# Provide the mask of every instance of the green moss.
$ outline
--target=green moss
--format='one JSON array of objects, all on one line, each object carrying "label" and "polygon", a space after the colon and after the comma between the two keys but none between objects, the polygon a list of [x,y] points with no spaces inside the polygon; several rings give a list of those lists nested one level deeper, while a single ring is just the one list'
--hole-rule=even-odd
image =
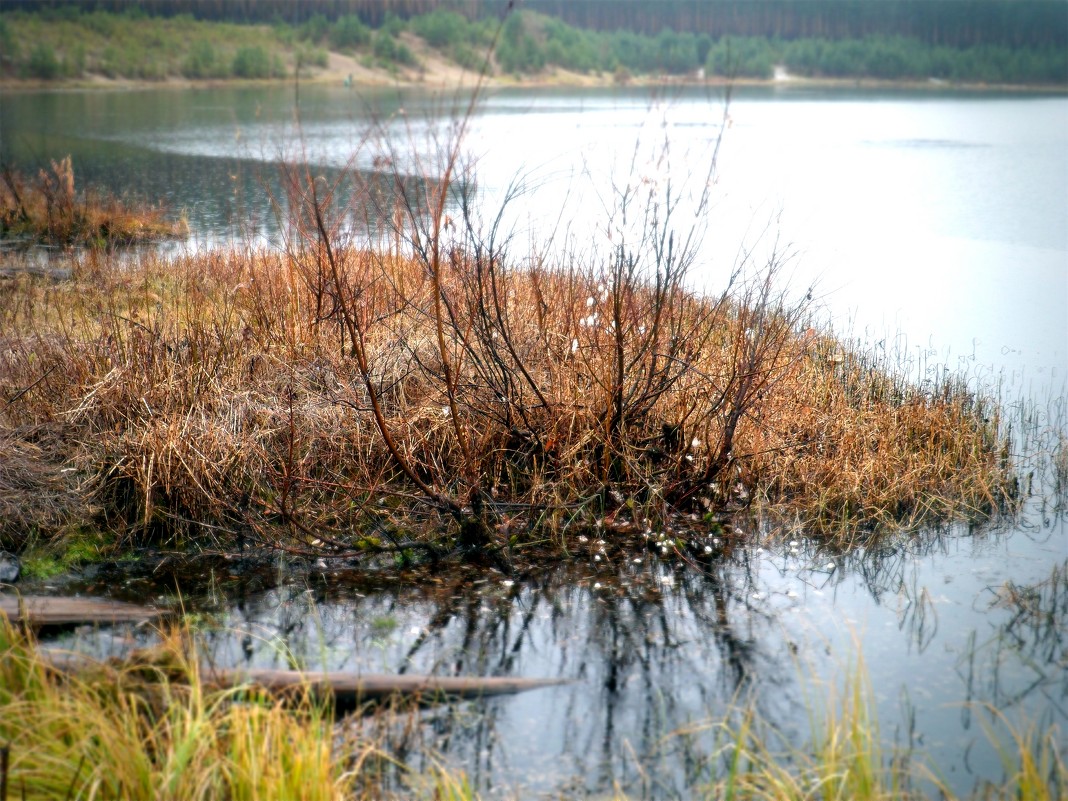
[{"label": "green moss", "polygon": [[38,545],[32,545],[21,557],[23,575],[27,578],[46,580],[86,565],[98,563],[107,558],[114,543],[106,534],[97,530],[84,528],[78,528],[53,541]]},{"label": "green moss", "polygon": [[385,636],[394,632],[399,625],[398,621],[393,617],[389,615],[385,615],[380,617],[376,617],[371,620],[371,627],[374,634],[378,636]]},{"label": "green moss", "polygon": [[50,579],[64,572],[64,566],[53,554],[32,552],[23,556],[21,562],[23,577],[27,579]]}]

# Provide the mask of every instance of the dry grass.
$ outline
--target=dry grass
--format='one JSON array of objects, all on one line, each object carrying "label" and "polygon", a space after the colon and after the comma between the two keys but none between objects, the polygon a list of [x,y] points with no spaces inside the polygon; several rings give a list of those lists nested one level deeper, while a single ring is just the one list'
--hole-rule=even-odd
[{"label": "dry grass", "polygon": [[1006,441],[998,439],[996,410],[953,382],[920,391],[827,336],[804,329],[801,313],[770,293],[770,274],[713,298],[621,278],[613,266],[497,268],[489,275],[478,255],[455,249],[433,278],[421,260],[350,248],[334,252],[340,275],[324,277],[321,254],[225,251],[131,263],[92,253],[77,261],[71,282],[54,285],[27,276],[0,284],[0,424],[8,450],[34,448],[22,432],[49,432],[39,465],[61,465],[85,481],[108,524],[131,535],[187,536],[201,546],[231,548],[240,538],[310,552],[395,550],[456,535],[452,503],[468,512],[474,496],[496,546],[553,536],[607,515],[619,532],[682,525],[755,497],[840,541],[951,516],[988,515],[1012,500]]},{"label": "dry grass", "polygon": [[764,496],[781,509],[786,505],[802,526],[846,536],[882,529],[912,528],[922,524],[958,518],[981,521],[1009,505],[1018,493],[1010,466],[1010,441],[1001,434],[997,406],[955,377],[948,377],[940,385],[918,389],[896,374],[895,365],[874,363],[867,355],[809,331],[810,345],[806,360],[798,362],[783,392],[770,399],[764,425],[753,427],[750,451],[764,454],[752,460],[751,467],[758,477],[765,477]]},{"label": "dry grass", "polygon": [[446,774],[409,777],[417,784],[430,786],[427,792],[410,792],[401,786],[385,788],[378,781],[389,773],[381,765],[398,766],[354,726],[337,725],[331,710],[312,702],[307,694],[281,702],[244,689],[214,690],[200,686],[197,649],[189,631],[172,631],[152,653],[152,659],[120,668],[101,663],[74,674],[58,672],[42,659],[33,639],[0,618],[0,740],[6,752],[0,783],[12,798],[33,799],[79,798],[88,801],[166,800],[328,801],[428,797],[472,797],[464,794],[444,795],[463,784],[463,777]]},{"label": "dry grass", "polygon": [[91,246],[126,245],[184,235],[188,232],[186,223],[168,220],[162,209],[143,205],[130,206],[113,197],[77,191],[70,156],[58,161],[52,161],[49,169],[43,169],[31,180],[6,168],[0,171],[0,238],[60,246]]}]

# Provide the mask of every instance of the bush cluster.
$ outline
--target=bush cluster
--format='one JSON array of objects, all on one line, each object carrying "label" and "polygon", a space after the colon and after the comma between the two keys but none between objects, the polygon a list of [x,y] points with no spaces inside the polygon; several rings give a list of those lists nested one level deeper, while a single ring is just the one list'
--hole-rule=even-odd
[{"label": "bush cluster", "polygon": [[[859,40],[801,39],[786,41],[756,37],[712,38],[705,34],[664,30],[654,37],[621,30],[607,33],[578,29],[556,19],[532,13],[515,14],[506,22],[496,55],[502,71],[517,73],[536,72],[550,65],[581,72],[621,71],[632,74],[687,75],[703,70],[709,75],[770,79],[775,64],[782,64],[790,71],[803,76],[843,78],[906,79],[940,78],[945,80],[1014,83],[1063,83],[1068,81],[1068,52],[1056,49],[1014,49],[1003,46],[983,46],[967,48],[937,47],[899,36],[874,36]],[[432,37],[437,37],[437,26],[429,28]],[[463,30],[455,22],[449,31]],[[413,23],[416,33],[424,29]]]},{"label": "bush cluster", "polygon": [[[160,80],[179,75],[190,79],[271,78],[285,75],[292,50],[268,28],[224,23],[205,24],[185,15],[167,19],[146,17],[143,12],[115,14],[98,11],[83,13],[68,6],[63,13],[18,11],[0,18],[0,69],[7,75],[46,81],[77,78],[91,72],[113,78]],[[303,64],[325,64],[327,54],[319,48],[310,48],[308,54],[300,53]]]}]

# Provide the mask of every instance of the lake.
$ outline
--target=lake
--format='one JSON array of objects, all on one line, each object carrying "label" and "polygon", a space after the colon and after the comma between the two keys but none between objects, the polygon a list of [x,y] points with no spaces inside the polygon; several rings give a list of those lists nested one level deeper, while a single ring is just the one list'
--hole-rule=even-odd
[{"label": "lake", "polygon": [[[1068,532],[1061,502],[1038,494],[1019,524],[919,532],[874,552],[827,553],[799,532],[757,527],[748,546],[725,554],[708,575],[648,554],[585,554],[526,581],[419,576],[400,583],[326,568],[232,582],[213,577],[186,604],[217,614],[222,627],[205,635],[220,660],[279,666],[291,659],[338,669],[563,677],[572,684],[431,714],[422,733],[489,798],[600,795],[619,787],[638,798],[689,798],[713,769],[715,737],[699,724],[720,718],[739,697],[787,734],[805,734],[812,709],[863,660],[884,742],[927,755],[942,781],[959,794],[1000,777],[999,761],[984,732],[988,704],[1017,722],[1068,725],[1068,655],[1060,622],[1068,605]],[[716,292],[743,252],[759,266],[772,249],[790,255],[785,270],[796,293],[813,290],[818,318],[886,353],[918,382],[945,368],[960,370],[1032,421],[1037,435],[1016,454],[1026,472],[1044,433],[1064,431],[1068,356],[1068,97],[931,91],[837,91],[790,85],[738,90],[726,108],[719,90],[520,90],[488,93],[470,124],[464,152],[488,224],[514,188],[502,218],[513,253],[598,254],[625,232],[617,200],[627,187],[675,196],[677,229],[702,237],[691,280],[698,289]],[[435,176],[455,101],[410,90],[363,92],[309,85],[300,89],[299,125],[293,87],[115,92],[6,93],[0,100],[0,158],[27,168],[70,153],[79,179],[164,202],[187,215],[195,234],[186,247],[276,240],[279,228],[267,196],[281,159],[301,153],[327,175],[350,167],[372,173],[385,157],[399,170]],[[116,587],[89,576],[78,588],[134,598],[165,592],[160,581],[134,575]],[[109,648],[82,633],[83,647]]]}]

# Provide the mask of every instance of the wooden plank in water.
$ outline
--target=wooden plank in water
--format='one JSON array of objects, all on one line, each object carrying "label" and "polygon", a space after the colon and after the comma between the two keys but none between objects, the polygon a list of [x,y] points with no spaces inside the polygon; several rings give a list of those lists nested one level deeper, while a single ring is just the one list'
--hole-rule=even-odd
[{"label": "wooden plank in water", "polygon": [[[231,689],[246,686],[259,688],[270,694],[282,697],[298,696],[306,686],[315,698],[332,698],[338,710],[352,710],[361,704],[397,697],[423,704],[504,695],[569,683],[566,679],[517,678],[511,677],[441,677],[425,675],[359,674],[340,672],[309,672],[256,668],[222,668],[204,666],[201,671],[201,681],[207,686],[219,689]],[[117,668],[137,666],[136,658],[125,663],[115,660],[102,663],[78,653],[42,648],[41,653],[45,661],[57,670],[72,673],[96,667]]]},{"label": "wooden plank in water", "polygon": [[112,600],[73,597],[27,596],[0,594],[0,613],[13,622],[24,623],[33,628],[85,624],[105,625],[126,622],[145,622],[159,617],[162,613],[155,609]]},{"label": "wooden plank in water", "polygon": [[339,672],[309,672],[248,668],[235,669],[213,668],[204,672],[205,680],[219,687],[234,687],[247,684],[261,688],[272,694],[298,693],[306,685],[318,697],[332,696],[339,707],[351,707],[363,702],[380,700],[394,696],[416,699],[425,702],[458,699],[467,699],[511,694],[567,683],[565,679],[551,679],[504,677],[445,677],[405,674],[358,674]]}]

